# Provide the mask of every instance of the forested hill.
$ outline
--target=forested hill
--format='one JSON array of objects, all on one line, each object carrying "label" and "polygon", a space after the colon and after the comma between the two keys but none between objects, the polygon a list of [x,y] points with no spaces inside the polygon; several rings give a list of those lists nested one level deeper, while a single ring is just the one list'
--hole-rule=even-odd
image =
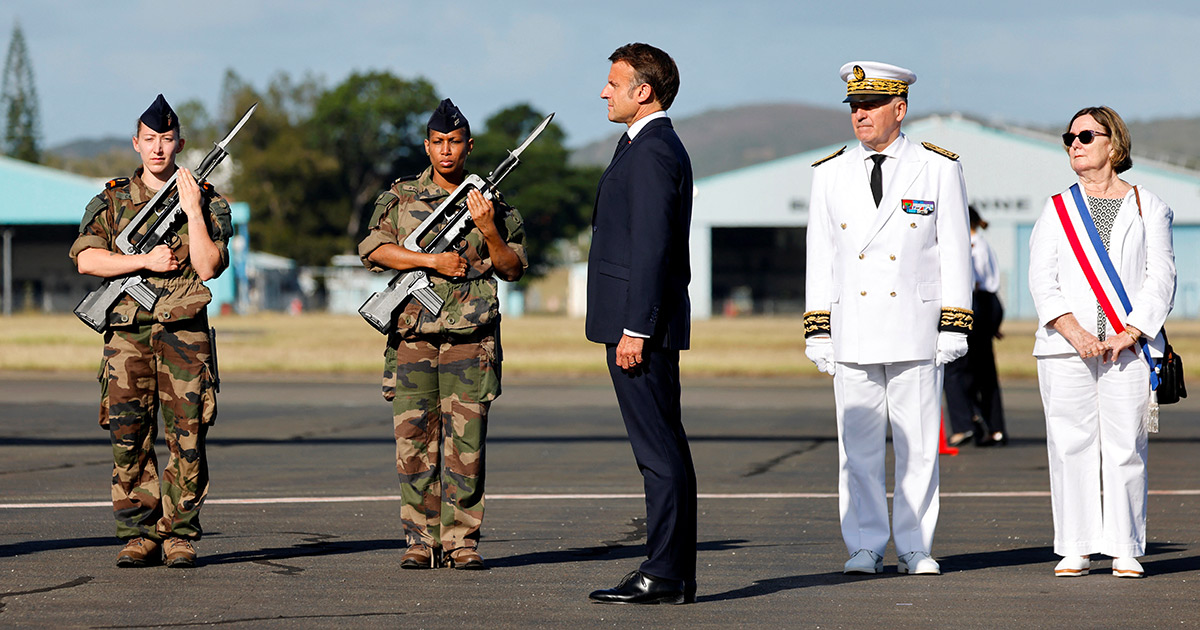
[{"label": "forested hill", "polygon": [[[833,144],[854,141],[848,112],[842,109],[824,108],[798,104],[766,104],[716,110],[672,120],[692,159],[695,177],[703,177]],[[1200,117],[1155,120],[1129,123],[1135,157],[1147,157],[1185,167],[1200,169]],[[579,164],[606,166],[622,129],[615,125],[611,136],[576,149],[572,155],[572,161]],[[1061,132],[1055,128],[1041,130],[1053,136]]]},{"label": "forested hill", "polygon": [[[782,157],[845,140],[852,135],[848,111],[800,104],[761,104],[714,110],[672,120],[674,126],[688,150],[695,177],[703,177]],[[579,164],[606,165],[611,158],[614,145],[624,129],[616,124],[612,135],[573,151],[572,161]]]}]

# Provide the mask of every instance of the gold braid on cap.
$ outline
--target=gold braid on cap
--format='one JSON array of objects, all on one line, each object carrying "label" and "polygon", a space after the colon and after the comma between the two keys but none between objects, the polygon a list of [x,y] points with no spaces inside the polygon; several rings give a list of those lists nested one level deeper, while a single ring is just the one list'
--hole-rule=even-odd
[{"label": "gold braid on cap", "polygon": [[908,84],[903,81],[892,79],[879,79],[866,78],[859,80],[852,80],[847,82],[847,96],[859,93],[893,95],[907,95],[908,91]]},{"label": "gold braid on cap", "polygon": [[821,334],[827,335],[831,334],[830,319],[830,311],[809,311],[804,314],[803,318],[805,337]]},{"label": "gold braid on cap", "polygon": [[967,333],[972,329],[973,323],[973,311],[969,309],[949,307],[943,307],[941,310],[941,316],[939,326],[939,332],[952,332]]}]

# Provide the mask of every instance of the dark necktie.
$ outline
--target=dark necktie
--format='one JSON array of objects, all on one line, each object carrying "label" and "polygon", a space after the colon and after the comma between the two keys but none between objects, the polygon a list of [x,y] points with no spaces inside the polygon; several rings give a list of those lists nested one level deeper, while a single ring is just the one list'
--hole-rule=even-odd
[{"label": "dark necktie", "polygon": [[872,193],[877,208],[881,201],[883,194],[883,189],[882,164],[887,156],[880,154],[876,154],[869,157],[874,161],[874,166],[871,172],[870,181],[870,185]]},{"label": "dark necktie", "polygon": [[619,139],[615,150],[613,156],[614,161],[624,148],[629,145],[631,141],[629,137],[626,133],[623,133]]}]

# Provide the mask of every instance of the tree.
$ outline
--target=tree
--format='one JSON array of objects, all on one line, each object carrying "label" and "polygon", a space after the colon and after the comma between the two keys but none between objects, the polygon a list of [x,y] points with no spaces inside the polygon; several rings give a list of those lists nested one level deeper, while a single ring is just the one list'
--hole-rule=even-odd
[{"label": "tree", "polygon": [[347,206],[342,213],[346,218],[344,235],[357,242],[369,226],[365,225],[373,210],[373,200],[397,177],[417,173],[430,165],[422,147],[428,115],[440,102],[431,83],[423,78],[405,80],[386,72],[375,71],[366,73],[355,72],[334,89],[322,94],[315,104],[310,127],[315,145],[337,160]]},{"label": "tree", "polygon": [[344,203],[337,158],[312,146],[309,120],[313,106],[323,91],[319,80],[310,76],[296,83],[285,73],[278,74],[264,91],[255,90],[230,69],[224,81],[218,127],[228,130],[252,103],[259,102],[259,107],[235,140],[230,152],[236,161],[232,197],[249,203],[252,208],[250,230],[252,248],[292,258],[302,265],[326,265],[332,255],[347,251],[353,245],[344,233]]},{"label": "tree", "polygon": [[[500,186],[506,200],[518,209],[525,223],[531,278],[543,274],[556,264],[566,262],[570,254],[570,243],[585,230],[590,223],[595,197],[596,184],[603,170],[597,167],[573,167],[568,164],[569,150],[564,146],[565,134],[553,121],[520,156],[521,165],[510,173]],[[486,131],[475,135],[475,146],[470,163],[473,169],[485,174],[500,163],[507,155],[546,116],[526,104],[518,104],[499,111],[486,121]]]},{"label": "tree", "polygon": [[23,34],[18,23],[14,22],[13,32],[4,67],[2,84],[0,88],[0,108],[4,112],[5,126],[2,151],[11,157],[35,163],[40,162],[38,103],[33,78],[33,72]]}]

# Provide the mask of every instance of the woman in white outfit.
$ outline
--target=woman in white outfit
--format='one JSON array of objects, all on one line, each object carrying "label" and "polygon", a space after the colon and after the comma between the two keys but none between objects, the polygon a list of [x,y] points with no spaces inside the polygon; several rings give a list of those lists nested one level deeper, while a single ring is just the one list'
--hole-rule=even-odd
[{"label": "woman in white outfit", "polygon": [[[1086,204],[1098,235],[1127,296],[1128,310],[1116,296],[1111,304],[1119,322],[1109,322],[1069,241],[1054,197],[1047,204],[1031,235],[1029,281],[1039,320],[1034,350],[1046,420],[1054,529],[1054,552],[1064,558],[1055,568],[1056,576],[1071,577],[1089,573],[1091,553],[1111,555],[1113,576],[1142,578],[1144,570],[1136,558],[1145,554],[1148,440],[1145,421],[1151,404],[1150,368],[1142,346],[1148,343],[1155,360],[1163,349],[1162,327],[1172,307],[1175,289],[1175,269],[1172,245],[1172,211],[1158,196],[1117,177],[1132,166],[1128,128],[1115,111],[1106,107],[1088,107],[1074,115],[1063,138],[1072,168],[1078,176],[1078,191],[1069,189],[1057,198],[1072,213],[1076,198]],[[1086,231],[1072,229],[1085,249],[1095,242]],[[1096,277],[1108,277],[1104,269],[1097,265]]]}]

